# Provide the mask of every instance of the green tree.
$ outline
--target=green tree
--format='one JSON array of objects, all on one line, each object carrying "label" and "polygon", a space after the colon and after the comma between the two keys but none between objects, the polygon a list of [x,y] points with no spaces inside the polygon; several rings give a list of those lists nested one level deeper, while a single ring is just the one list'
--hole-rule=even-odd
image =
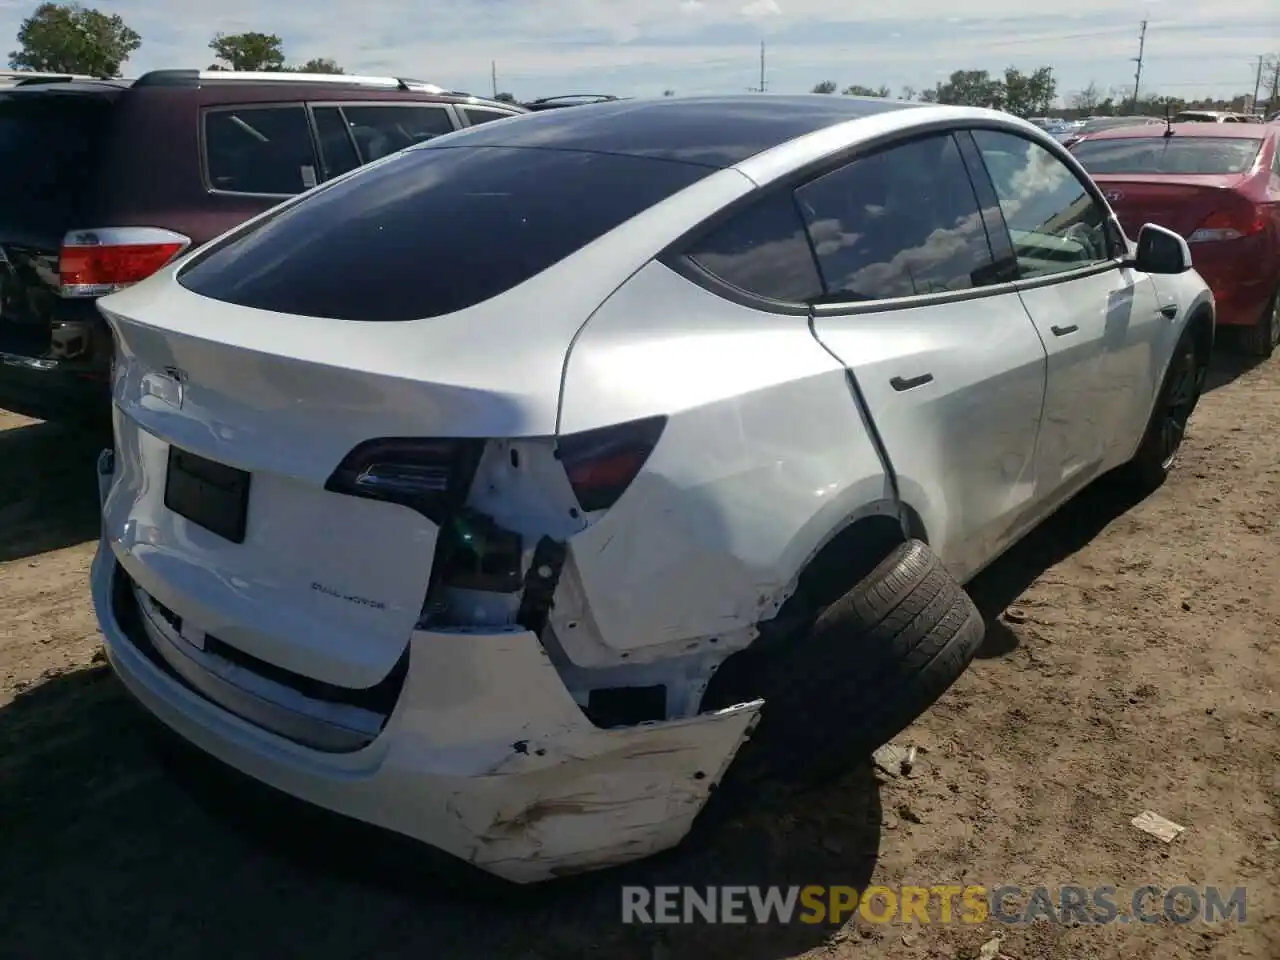
[{"label": "green tree", "polygon": [[1084,116],[1093,115],[1102,101],[1102,97],[1095,83],[1091,80],[1088,85],[1071,96],[1069,101],[1071,108]]},{"label": "green tree", "polygon": [[668,97],[674,96],[675,92],[673,89],[664,89],[663,96]]},{"label": "green tree", "polygon": [[285,58],[281,48],[283,42],[279,36],[252,32],[230,35],[218,33],[208,45],[215,53],[219,62],[212,65],[210,69],[226,69],[238,71],[281,71],[285,69]]},{"label": "green tree", "polygon": [[20,26],[16,37],[21,49],[9,53],[9,65],[12,69],[81,74],[102,77],[118,77],[122,64],[141,46],[141,36],[126,25],[118,14],[107,15],[95,9],[83,7],[77,4],[42,3]]},{"label": "green tree", "polygon": [[947,81],[936,84],[934,90],[925,92],[933,94],[927,101],[942,104],[988,107],[1001,107],[1004,100],[1003,82],[996,78],[992,78],[986,70],[957,70],[952,73]]},{"label": "green tree", "polygon": [[1003,81],[995,81],[1001,85],[1002,101],[999,105],[1009,112],[1023,117],[1043,115],[1049,112],[1056,95],[1056,83],[1051,66],[1040,67],[1028,75],[1011,66],[1006,69]]},{"label": "green tree", "polygon": [[311,59],[299,66],[292,68],[295,72],[327,74],[344,74],[345,70],[333,59],[321,57]]},{"label": "green tree", "polygon": [[823,81],[815,85],[812,89],[812,93],[819,94],[833,94],[837,89],[837,83],[829,81]]},{"label": "green tree", "polygon": [[495,95],[494,100],[506,103],[516,103],[516,99],[513,94],[506,92],[500,92]]},{"label": "green tree", "polygon": [[878,88],[873,88],[855,84],[847,87],[842,91],[842,95],[865,97],[888,98],[891,92],[887,86],[882,85]]}]

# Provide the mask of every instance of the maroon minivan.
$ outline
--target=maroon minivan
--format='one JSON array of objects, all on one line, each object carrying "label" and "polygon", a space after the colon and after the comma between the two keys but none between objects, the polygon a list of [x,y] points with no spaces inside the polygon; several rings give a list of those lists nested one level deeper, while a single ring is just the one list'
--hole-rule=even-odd
[{"label": "maroon minivan", "polygon": [[46,77],[0,91],[0,407],[44,420],[92,420],[109,411],[110,333],[95,308],[96,299],[146,278],[176,257],[291,196],[381,156],[459,128],[526,112],[521,108],[398,78],[162,69],[133,81]]}]

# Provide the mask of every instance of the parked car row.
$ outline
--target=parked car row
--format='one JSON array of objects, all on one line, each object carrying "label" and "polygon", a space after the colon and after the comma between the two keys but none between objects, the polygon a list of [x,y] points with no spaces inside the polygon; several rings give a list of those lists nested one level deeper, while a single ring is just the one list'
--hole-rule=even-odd
[{"label": "parked car row", "polygon": [[1216,302],[1217,324],[1237,335],[1238,345],[1251,356],[1270,357],[1280,342],[1280,125],[1187,122],[1115,129],[1086,135],[1069,148],[1098,183],[1126,230],[1136,231],[1142,223],[1154,222],[1175,230],[1191,244],[1194,265],[1212,288]]},{"label": "parked car row", "polygon": [[403,82],[247,80],[168,74],[125,87],[72,83],[4,107],[17,122],[81,145],[56,182],[92,187],[13,206],[33,228],[26,247],[9,238],[14,326],[53,335],[59,349],[24,374],[109,371],[114,444],[97,463],[103,518],[91,589],[110,664],[127,689],[165,724],[221,761],[300,798],[429,843],[493,875],[524,883],[631,860],[678,843],[707,803],[751,795],[766,776],[805,783],[836,774],[903,729],[966,669],[985,629],[962,586],[1086,485],[1104,476],[1151,488],[1169,472],[1205,381],[1217,309],[1183,235],[1159,225],[1120,221],[1087,170],[1044,130],[1000,112],[849,97],[759,96],[617,100],[524,112]]}]

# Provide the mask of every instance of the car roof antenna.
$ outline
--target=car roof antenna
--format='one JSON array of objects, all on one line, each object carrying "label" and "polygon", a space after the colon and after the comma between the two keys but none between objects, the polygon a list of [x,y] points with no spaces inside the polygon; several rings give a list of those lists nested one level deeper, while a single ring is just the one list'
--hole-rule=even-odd
[{"label": "car roof antenna", "polygon": [[1170,103],[1166,98],[1164,105],[1165,116],[1164,117],[1166,128],[1162,135],[1167,138],[1174,135],[1170,113]]}]

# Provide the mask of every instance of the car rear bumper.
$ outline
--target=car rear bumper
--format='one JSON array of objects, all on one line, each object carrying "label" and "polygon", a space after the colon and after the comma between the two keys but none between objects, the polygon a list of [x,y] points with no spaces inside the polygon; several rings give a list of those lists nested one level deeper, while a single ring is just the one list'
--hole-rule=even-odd
[{"label": "car rear bumper", "polygon": [[51,361],[0,351],[0,408],[37,419],[55,421],[105,420],[110,411],[110,390],[107,372],[88,373],[82,368],[70,370]]},{"label": "car rear bumper", "polygon": [[1270,264],[1262,244],[1243,241],[1234,241],[1216,245],[1227,249],[1208,251],[1195,246],[1193,252],[1196,268],[1213,292],[1216,305],[1216,323],[1220,326],[1251,326],[1258,323],[1280,280],[1280,268]]},{"label": "car rear bumper", "polygon": [[[227,700],[229,693],[174,665],[174,650],[160,651],[128,605],[131,592],[121,589],[128,562],[104,536],[92,564],[92,594],[110,665],[128,690],[150,712],[186,740],[230,766],[284,792],[327,809],[425,842],[508,880],[525,883],[635,860],[677,844],[684,836],[756,721],[762,703],[758,701],[687,719],[605,730],[592,726],[568,692],[537,638],[527,630],[414,632],[408,642],[408,664],[399,695],[383,726],[365,745],[341,752],[309,746],[251,721],[252,705]],[[111,457],[105,452],[99,466],[99,492],[104,498],[111,482]],[[278,718],[263,720],[280,732]]]}]

